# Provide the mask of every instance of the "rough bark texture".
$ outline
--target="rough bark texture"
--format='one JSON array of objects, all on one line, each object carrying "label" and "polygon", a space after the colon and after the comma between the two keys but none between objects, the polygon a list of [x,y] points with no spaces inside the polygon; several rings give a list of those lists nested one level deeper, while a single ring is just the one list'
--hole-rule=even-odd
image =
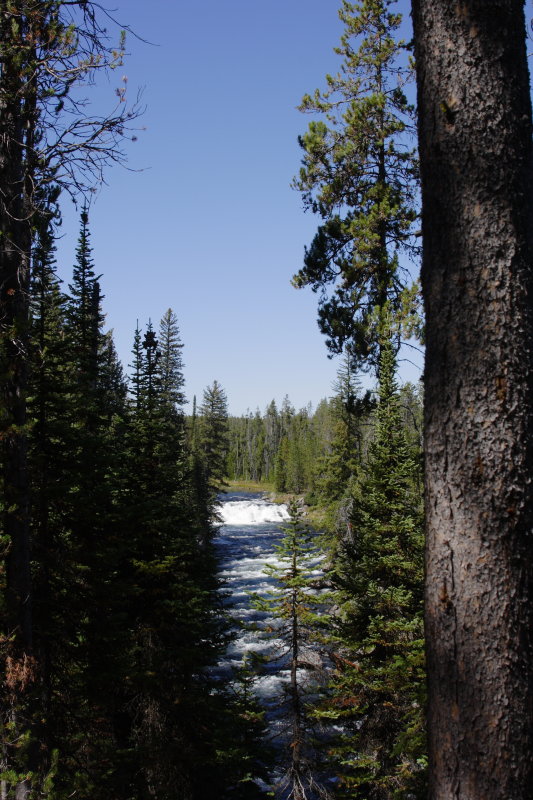
[{"label": "rough bark texture", "polygon": [[30,691],[37,673],[33,656],[29,518],[29,492],[27,462],[26,419],[27,366],[29,312],[28,302],[32,235],[32,213],[33,178],[29,156],[36,127],[35,88],[32,81],[25,80],[21,52],[31,50],[24,37],[29,33],[23,22],[23,7],[20,16],[7,2],[0,2],[0,184],[0,454],[3,483],[3,534],[8,542],[5,569],[5,602],[2,623],[2,658],[5,676],[0,701],[0,720],[2,724],[2,751],[0,769],[18,773],[19,778],[0,781],[0,795],[25,800],[31,792],[33,779],[30,774],[38,764],[36,742],[30,741],[26,749],[20,747],[19,738],[30,732],[33,696]]},{"label": "rough bark texture", "polygon": [[31,143],[35,126],[35,99],[32,84],[24,85],[17,57],[22,29],[12,31],[12,15],[6,13],[3,2],[0,6],[0,35],[4,50],[0,74],[0,377],[2,381],[0,427],[3,473],[4,533],[10,542],[6,565],[7,579],[6,603],[8,634],[16,633],[15,646],[20,656],[30,654],[32,647],[31,594],[28,509],[29,505],[26,444],[26,403],[29,308],[28,304],[32,229],[32,206],[30,198],[32,182],[27,153]]},{"label": "rough bark texture", "polygon": [[427,320],[426,417],[427,609],[426,613],[429,695],[430,796],[435,800],[524,800],[531,797],[533,783],[532,664],[532,631],[533,509],[531,476],[533,465],[533,396],[532,189],[531,115],[523,7],[521,0],[413,0],[418,87],[424,237],[423,282]]}]

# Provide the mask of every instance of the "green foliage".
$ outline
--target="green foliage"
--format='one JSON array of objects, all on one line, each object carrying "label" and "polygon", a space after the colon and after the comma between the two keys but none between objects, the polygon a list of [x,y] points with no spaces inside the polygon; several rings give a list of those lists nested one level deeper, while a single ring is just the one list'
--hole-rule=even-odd
[{"label": "green foliage", "polygon": [[0,649],[5,670],[0,707],[2,742],[2,796],[127,800],[205,797],[207,785],[220,797],[225,787],[209,781],[220,765],[213,725],[214,699],[203,669],[214,661],[225,639],[218,602],[215,561],[210,547],[209,509],[190,466],[183,425],[183,381],[178,330],[170,310],[162,321],[157,350],[154,333],[139,342],[137,402],[128,405],[123,373],[110,334],[103,331],[102,297],[92,258],[87,208],[83,208],[76,260],[68,297],[55,274],[51,221],[60,188],[91,191],[107,163],[124,160],[120,142],[136,112],[128,109],[121,87],[118,113],[88,115],[83,94],[71,89],[93,81],[96,72],[121,65],[125,37],[113,48],[93,2],[53,0],[25,3],[12,0],[3,4],[0,22],[2,44],[0,168],[2,185],[0,253],[2,266],[0,368],[5,388],[1,413],[4,511],[0,541],[7,570],[0,569],[2,626]]},{"label": "green foliage", "polygon": [[[216,784],[220,787],[217,796],[223,800],[256,800],[267,795],[258,788],[258,780],[268,784],[274,761],[274,752],[268,740],[265,713],[255,695],[255,685],[260,672],[262,659],[251,652],[246,654],[240,667],[234,669],[232,680],[224,690],[217,693],[218,706],[212,710],[217,714],[216,735],[218,779]],[[205,785],[207,795],[212,785]]]},{"label": "green foliage", "polygon": [[158,375],[162,400],[177,411],[182,409],[185,399],[183,391],[184,384],[182,354],[183,345],[180,338],[177,318],[172,309],[167,309],[160,323],[159,336]]},{"label": "green foliage", "polygon": [[92,265],[87,214],[84,210],[70,297],[64,297],[54,271],[51,229],[41,230],[35,252],[32,289],[32,338],[29,410],[33,422],[29,444],[29,461],[32,490],[32,520],[35,645],[40,664],[40,713],[33,732],[40,749],[42,766],[54,787],[53,796],[62,798],[68,787],[95,794],[94,782],[104,785],[115,744],[113,739],[114,677],[118,654],[126,639],[117,611],[118,598],[114,590],[119,553],[115,537],[109,535],[117,523],[116,487],[113,482],[121,452],[119,415],[124,413],[125,386],[110,335],[103,334],[99,287]]},{"label": "green foliage", "polygon": [[93,385],[96,379],[98,354],[102,324],[103,320],[100,305],[100,288],[94,270],[90,240],[88,212],[86,206],[81,213],[81,224],[72,282],[69,287],[71,296],[69,303],[69,317],[71,338],[79,376],[81,381],[89,387]]},{"label": "green foliage", "polygon": [[365,430],[373,405],[369,392],[362,394],[354,372],[353,360],[348,354],[340,370],[334,397],[320,402],[313,414],[310,406],[296,412],[286,397],[279,413],[273,400],[262,417],[258,412],[240,418],[230,417],[229,422],[229,446],[227,468],[228,476],[233,480],[274,482],[275,491],[282,493],[305,494],[307,504],[331,508],[345,497],[347,486],[357,472],[365,445]]},{"label": "green foliage", "polygon": [[273,482],[277,492],[303,493],[311,491],[315,483],[318,461],[329,451],[331,440],[331,409],[327,401],[323,401],[315,413],[308,407],[296,412],[286,397],[279,412],[274,401],[270,403],[263,416],[258,412],[239,418],[229,418],[229,444],[227,464],[227,475],[234,480]]},{"label": "green foliage", "polygon": [[125,433],[125,462],[128,466],[122,477],[122,499],[124,506],[120,525],[124,533],[123,576],[131,587],[127,605],[122,608],[130,633],[127,655],[128,682],[123,687],[123,707],[128,709],[128,742],[138,758],[138,792],[165,798],[202,797],[208,781],[222,790],[227,775],[219,766],[219,725],[213,729],[211,718],[222,707],[218,693],[211,690],[203,670],[213,664],[225,642],[225,625],[218,611],[216,566],[210,540],[208,496],[203,471],[196,471],[186,439],[182,406],[184,402],[181,345],[175,314],[169,309],[161,321],[158,338],[150,323],[143,337],[137,328],[134,344],[134,377],[131,407]]},{"label": "green foliage", "polygon": [[[324,616],[322,605],[330,602],[310,581],[316,542],[292,506],[291,519],[276,554],[282,567],[270,569],[278,590],[260,604],[281,623],[276,632],[288,647],[291,678],[286,708],[291,731],[285,761],[287,786],[305,785],[308,796],[320,795],[321,757],[316,750],[312,730],[316,721],[341,723],[346,734],[330,747],[339,776],[338,797],[381,798],[424,795],[423,660],[421,621],[420,398],[412,385],[397,391],[391,346],[382,345],[379,404],[376,411],[358,389],[351,358],[342,365],[334,399],[296,412],[286,397],[279,411],[272,402],[264,413],[231,420],[229,444],[226,395],[216,380],[206,391],[200,413],[187,438],[183,413],[182,347],[174,313],[166,311],[157,335],[151,324],[135,333],[130,399],[110,333],[103,333],[100,288],[93,268],[87,214],[83,212],[71,297],[64,295],[55,273],[53,236],[48,226],[37,234],[31,292],[32,365],[29,396],[35,646],[40,666],[13,662],[13,674],[28,682],[26,706],[18,702],[19,723],[3,731],[7,748],[12,734],[17,743],[17,769],[5,771],[14,791],[31,769],[36,748],[40,751],[39,770],[31,779],[50,800],[65,800],[73,791],[82,799],[140,800],[148,796],[200,800],[213,790],[221,800],[255,800],[258,778],[267,779],[270,761],[263,743],[265,720],[252,692],[258,665],[246,664],[229,686],[212,685],[207,675],[228,640],[220,610],[210,523],[213,506],[229,462],[260,477],[272,474],[284,489],[301,492],[344,513],[331,559],[338,612]],[[324,703],[312,711],[308,687],[316,691],[323,678],[316,640],[327,643],[338,667]],[[334,639],[329,641],[325,627],[335,621]]]},{"label": "green foliage", "polygon": [[317,465],[314,484],[313,498],[322,505],[330,505],[342,500],[346,495],[347,490],[359,472],[363,453],[363,427],[368,418],[372,405],[369,393],[363,396],[360,390],[360,385],[354,371],[352,358],[346,354],[338,372],[335,388],[336,393],[330,404],[331,431],[329,446]]},{"label": "green foliage", "polygon": [[[181,345],[176,319],[171,309],[163,317],[158,338],[152,328],[135,334],[133,398],[127,403],[125,382],[110,333],[103,333],[99,286],[93,270],[87,215],[84,210],[70,298],[63,294],[55,273],[53,235],[48,226],[40,232],[35,252],[32,288],[32,338],[29,410],[32,419],[29,454],[31,473],[35,651],[39,661],[13,665],[13,681],[28,674],[28,696],[36,700],[35,720],[29,712],[23,737],[17,727],[17,762],[22,768],[13,772],[14,789],[39,748],[39,775],[31,779],[49,799],[64,800],[74,792],[78,798],[133,800],[155,795],[164,800],[206,797],[207,786],[222,798],[229,785],[244,780],[242,757],[223,764],[224,736],[234,739],[253,721],[240,718],[235,695],[211,686],[204,670],[215,663],[226,641],[226,624],[220,611],[214,554],[211,546],[210,511],[204,477],[191,470],[191,454],[185,438]],[[227,797],[248,797],[245,791]],[[235,721],[229,722],[234,703]]]},{"label": "green foliage", "polygon": [[419,485],[419,465],[407,440],[395,376],[395,361],[391,343],[383,347],[380,369],[379,405],[376,412],[375,437],[371,443],[365,471],[356,484],[348,529],[337,545],[333,563],[333,582],[338,591],[336,625],[338,669],[332,681],[332,693],[326,706],[329,717],[342,723],[344,732],[332,750],[341,778],[339,797],[379,800],[425,796],[423,761],[424,757],[424,667],[422,610],[423,574],[423,532]]},{"label": "green foliage", "polygon": [[[104,46],[92,3],[24,3],[7,3],[0,23],[3,35],[2,101],[10,107],[3,120],[3,188],[39,186],[40,194],[4,198],[3,258],[15,224],[29,232],[28,245],[12,239],[22,255],[33,247],[32,285],[2,331],[2,377],[21,398],[28,388],[28,421],[3,408],[4,441],[28,444],[31,518],[31,552],[33,655],[21,657],[14,646],[19,634],[6,611],[6,577],[2,573],[2,660],[7,664],[2,701],[3,794],[11,798],[27,792],[54,800],[146,800],[256,799],[256,778],[267,778],[269,763],[263,742],[266,720],[252,693],[258,665],[245,663],[229,686],[217,686],[207,677],[228,639],[221,611],[210,525],[216,496],[226,476],[275,480],[278,490],[302,493],[345,513],[331,560],[336,597],[334,656],[338,665],[327,700],[314,713],[315,718],[342,723],[345,733],[331,749],[340,774],[339,797],[422,797],[424,792],[423,663],[421,616],[421,543],[418,396],[413,387],[396,391],[392,351],[382,343],[388,313],[394,316],[394,337],[417,331],[417,286],[407,286],[398,264],[401,250],[412,246],[416,168],[408,137],[412,113],[403,90],[402,43],[394,40],[400,21],[387,0],[343,2],[342,72],[328,79],[328,90],[303,99],[302,109],[318,115],[301,140],[305,160],[297,183],[307,206],[323,220],[294,284],[323,292],[319,321],[334,352],[346,345],[350,356],[332,401],[297,412],[288,401],[228,423],[226,394],[216,381],[208,388],[186,439],[182,348],[175,314],[168,309],[157,330],[136,328],[129,399],[111,333],[103,330],[102,294],[91,251],[88,211],[83,209],[70,295],[66,296],[55,273],[51,212],[59,185],[79,187],[121,153],[117,145],[130,113],[86,125],[91,132],[84,152],[71,87],[98,69],[120,65],[123,50]],[[270,569],[278,591],[260,605],[276,617],[289,657],[287,780],[295,798],[318,792],[307,679],[316,690],[320,663],[314,647],[321,611],[310,579],[314,541],[294,507],[277,555],[283,567]],[[365,358],[375,365],[381,349],[380,400],[370,436],[362,429],[371,412],[353,380],[353,368]],[[4,308],[21,287],[22,271],[17,261],[15,286],[3,280]],[[7,495],[6,519],[20,513],[19,500]],[[66,104],[74,126],[57,122]],[[11,117],[24,141],[8,136]],[[20,364],[30,377],[11,383]],[[0,537],[3,551],[11,552],[7,536]],[[63,158],[67,149],[76,153],[69,165]],[[9,161],[20,172],[4,174]],[[17,357],[5,357],[13,342]]]},{"label": "green foliage", "polygon": [[224,480],[227,476],[228,443],[228,415],[226,394],[220,384],[215,380],[212,385],[204,390],[203,399],[200,409],[200,417],[198,421],[197,453],[200,457],[205,481],[211,503],[214,503],[216,496],[224,484]]},{"label": "green foliage", "polygon": [[134,333],[134,338],[132,350],[133,361],[129,366],[131,371],[130,376],[129,388],[133,406],[136,411],[140,411],[143,402],[144,380],[144,354],[142,346],[141,332],[137,320],[137,326]]},{"label": "green foliage", "polygon": [[283,761],[285,773],[278,790],[301,800],[327,795],[317,776],[319,768],[310,715],[310,695],[315,692],[323,679],[322,660],[316,647],[319,606],[324,603],[325,597],[318,597],[316,588],[313,584],[313,576],[319,554],[309,527],[301,521],[299,508],[292,501],[289,505],[290,520],[283,530],[284,536],[275,548],[277,565],[267,565],[265,572],[276,580],[275,589],[266,597],[255,596],[254,604],[260,611],[266,611],[276,622],[268,634],[282,641],[284,654],[283,658],[290,672],[290,679],[285,706],[285,719],[289,729]]},{"label": "green foliage", "polygon": [[410,336],[417,331],[418,294],[400,268],[399,253],[413,248],[413,227],[416,220],[417,168],[413,145],[413,109],[407,101],[403,85],[412,78],[406,62],[406,44],[396,37],[402,16],[391,11],[393,0],[363,0],[355,4],[343,0],[339,15],[345,27],[340,44],[334,51],[343,58],[340,73],[327,76],[327,89],[304,97],[299,109],[320,116],[310,123],[308,130],[299,140],[304,153],[302,166],[293,186],[302,192],[305,205],[324,220],[305,255],[304,266],[292,280],[296,287],[310,286],[315,292],[320,291],[319,326],[327,338],[327,346],[335,354],[347,349],[359,367],[377,366],[384,316],[393,317],[397,336]]}]

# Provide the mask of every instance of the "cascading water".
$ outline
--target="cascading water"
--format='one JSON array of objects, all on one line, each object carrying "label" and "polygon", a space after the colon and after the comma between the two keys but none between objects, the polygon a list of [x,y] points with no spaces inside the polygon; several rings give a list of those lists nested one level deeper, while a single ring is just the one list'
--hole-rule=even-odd
[{"label": "cascading water", "polygon": [[[290,518],[286,506],[273,504],[254,493],[227,494],[220,507],[219,514],[222,524],[214,541],[219,555],[220,575],[227,593],[226,605],[238,631],[217,671],[222,675],[229,676],[232,668],[239,668],[248,652],[252,651],[270,659],[281,643],[271,637],[264,639],[250,625],[275,626],[275,621],[252,606],[252,595],[264,596],[275,587],[275,579],[263,573],[267,564],[277,564],[274,546],[283,538],[282,524]],[[256,693],[266,707],[273,709],[276,705],[288,675],[275,660],[265,665],[264,674],[257,680]]]},{"label": "cascading water", "polygon": [[242,495],[230,495],[233,499],[228,499],[220,506],[220,517],[223,525],[231,527],[238,526],[277,523],[287,520],[289,516],[285,505],[276,505],[261,498],[251,499],[242,499]]},{"label": "cascading water", "polygon": [[[242,667],[246,654],[252,652],[264,657],[261,673],[255,684],[255,693],[266,711],[271,741],[280,752],[290,752],[290,725],[287,718],[287,689],[290,679],[290,661],[286,643],[275,635],[282,621],[274,618],[271,613],[259,610],[253,605],[252,596],[264,597],[279,589],[277,578],[265,573],[265,566],[281,566],[286,572],[287,562],[281,562],[275,549],[285,535],[282,524],[290,518],[286,505],[277,505],[254,493],[227,494],[219,509],[220,527],[214,541],[218,552],[220,572],[226,594],[225,601],[228,613],[235,623],[235,635],[216,671],[220,678],[232,681],[233,670]],[[307,566],[310,578],[322,575],[321,557],[317,555]],[[274,769],[271,779],[278,787],[282,786],[285,767]],[[302,648],[303,660],[313,664],[314,656],[312,649]],[[277,789],[276,797],[288,798],[293,796],[289,790]],[[268,792],[273,788],[257,780],[258,789]],[[305,680],[306,669],[299,670],[300,680]]]}]

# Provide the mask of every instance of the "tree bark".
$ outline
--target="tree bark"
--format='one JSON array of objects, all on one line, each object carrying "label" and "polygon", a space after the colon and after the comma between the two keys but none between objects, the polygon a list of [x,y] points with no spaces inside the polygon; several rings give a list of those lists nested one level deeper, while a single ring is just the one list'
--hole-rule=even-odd
[{"label": "tree bark", "polygon": [[0,371],[2,383],[2,414],[0,426],[2,449],[4,508],[4,532],[9,542],[6,570],[7,576],[6,606],[8,633],[15,633],[15,649],[17,657],[30,654],[32,649],[31,586],[29,536],[29,493],[27,467],[26,408],[29,308],[29,289],[33,207],[31,202],[32,178],[28,163],[35,127],[35,91],[31,84],[24,84],[17,58],[24,32],[21,22],[17,32],[10,27],[13,17],[1,8],[0,31],[5,50],[0,77]]},{"label": "tree bark", "polygon": [[[0,5],[0,38],[2,42],[2,58],[0,69],[0,445],[3,485],[3,533],[7,541],[4,615],[1,621],[4,632],[5,685],[0,705],[2,721],[10,724],[5,729],[2,746],[2,767],[19,774],[13,782],[15,800],[24,800],[31,794],[33,779],[31,775],[38,767],[38,744],[31,737],[25,752],[20,747],[19,738],[31,732],[33,723],[34,697],[32,690],[37,677],[37,664],[33,655],[32,589],[30,556],[29,489],[27,458],[26,409],[29,315],[29,289],[34,205],[33,145],[37,122],[35,81],[28,79],[24,69],[31,57],[35,59],[25,6],[17,9],[2,1]],[[3,780],[0,792],[5,794],[11,782]]]},{"label": "tree bark", "polygon": [[533,786],[532,655],[533,579],[533,505],[531,473],[533,462],[533,255],[531,111],[522,0],[413,0],[418,91],[424,246],[422,276],[427,322],[426,402],[425,421],[427,546],[426,624],[429,692],[430,797],[434,800],[526,800]]}]

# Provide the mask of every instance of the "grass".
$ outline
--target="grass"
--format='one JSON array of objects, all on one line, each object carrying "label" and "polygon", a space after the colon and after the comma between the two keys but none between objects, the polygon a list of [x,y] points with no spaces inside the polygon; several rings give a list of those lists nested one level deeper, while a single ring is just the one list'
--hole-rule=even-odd
[{"label": "grass", "polygon": [[243,480],[227,480],[227,486],[230,490],[235,491],[263,492],[274,493],[274,484],[270,482]]},{"label": "grass", "polygon": [[268,494],[270,501],[277,503],[287,503],[294,499],[298,499],[302,495],[276,492],[274,482],[245,480],[231,480],[227,479],[226,484],[226,490],[233,491],[262,492]]}]

